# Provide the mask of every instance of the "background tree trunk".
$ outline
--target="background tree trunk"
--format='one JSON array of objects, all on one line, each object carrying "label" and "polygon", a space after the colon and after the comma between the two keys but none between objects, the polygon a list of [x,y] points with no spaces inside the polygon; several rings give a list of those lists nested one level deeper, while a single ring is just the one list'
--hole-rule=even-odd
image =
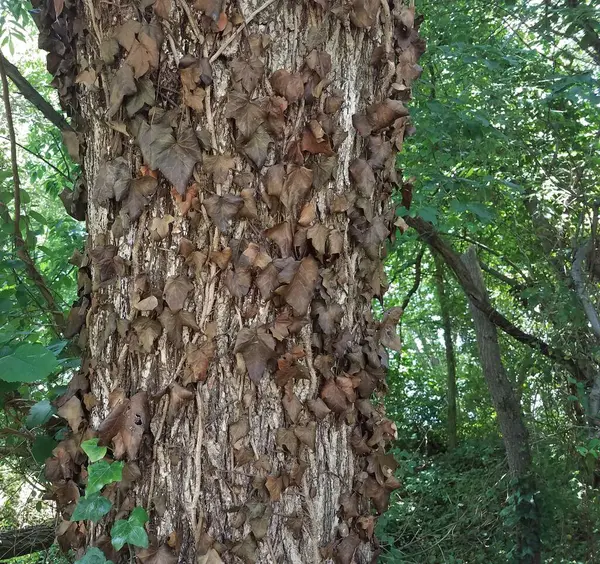
[{"label": "background tree trunk", "polygon": [[23,556],[48,549],[53,544],[55,537],[55,527],[51,524],[49,525],[39,525],[17,529],[0,531],[0,560],[3,560]]},{"label": "background tree trunk", "polygon": [[[217,0],[200,0],[191,8],[186,1],[159,0],[141,13],[133,4],[83,2],[82,12],[68,2],[59,16],[75,37],[55,74],[62,100],[77,116],[88,190],[88,250],[81,269],[81,304],[92,303],[85,317],[86,361],[92,394],[90,424],[104,438],[113,437],[107,429],[121,405],[128,405],[120,436],[113,438],[114,456],[136,461],[142,476],[119,505],[125,511],[139,504],[150,511],[149,529],[154,548],[168,543],[181,563],[203,562],[201,555],[248,562],[370,562],[375,552],[373,509],[382,513],[392,490],[398,485],[393,457],[384,454],[385,444],[395,435],[395,426],[368,400],[372,393],[383,390],[387,355],[383,346],[398,348],[397,311],[388,312],[380,324],[373,321],[370,311],[372,297],[380,297],[387,287],[381,259],[384,240],[393,232],[394,213],[389,195],[396,183],[395,152],[401,147],[408,118],[402,103],[421,69],[415,64],[424,48],[414,28],[414,6],[359,0],[331,11],[323,0],[222,3]],[[130,195],[154,174],[142,165],[144,160],[162,172],[156,195],[145,194],[143,210],[136,219]],[[91,543],[106,547],[107,523],[92,529]],[[79,87],[75,87],[68,55],[75,44]],[[71,386],[71,396],[84,398],[87,386]],[[195,167],[192,187],[185,170],[190,156]],[[56,5],[50,3],[41,21],[51,21]],[[65,524],[71,536],[87,531]],[[84,432],[76,425],[76,440]]]},{"label": "background tree trunk", "polygon": [[[541,563],[539,520],[537,505],[534,498],[536,491],[531,465],[531,456],[527,429],[523,420],[521,408],[516,394],[503,366],[496,327],[471,300],[470,307],[474,323],[482,369],[497,416],[507,455],[509,469],[515,480],[515,510],[517,514],[517,558],[520,563]],[[487,299],[487,292],[475,249],[472,246],[462,258],[480,295]]]},{"label": "background tree trunk", "polygon": [[451,318],[449,308],[448,299],[445,291],[444,270],[444,262],[437,254],[433,253],[435,264],[435,278],[444,335],[447,373],[447,388],[448,446],[451,451],[457,446],[457,400],[456,377],[456,362],[453,339]]}]

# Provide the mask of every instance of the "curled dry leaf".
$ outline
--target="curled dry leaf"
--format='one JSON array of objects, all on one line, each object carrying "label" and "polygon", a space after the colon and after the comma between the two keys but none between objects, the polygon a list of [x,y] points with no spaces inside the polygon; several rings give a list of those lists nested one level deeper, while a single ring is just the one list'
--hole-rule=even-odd
[{"label": "curled dry leaf", "polygon": [[154,351],[154,344],[157,338],[161,335],[162,331],[161,325],[158,321],[145,317],[138,317],[132,322],[132,326],[137,336],[138,341],[143,351],[149,354]]},{"label": "curled dry leaf", "polygon": [[189,345],[186,355],[186,375],[184,379],[184,385],[195,382],[203,382],[207,379],[208,373],[208,368],[215,355],[216,347],[214,337],[207,335],[207,340],[199,345],[193,344]]},{"label": "curled dry leaf", "polygon": [[285,69],[281,69],[276,71],[270,78],[270,82],[275,92],[286,99],[290,103],[294,103],[304,96],[304,82],[300,73],[291,73]]},{"label": "curled dry leaf", "polygon": [[196,323],[194,313],[192,312],[180,310],[178,311],[172,311],[169,307],[165,307],[158,318],[160,322],[167,334],[167,338],[178,348],[181,347],[183,343],[182,338],[183,327],[187,327],[195,331],[199,331],[200,329]]},{"label": "curled dry leaf", "polygon": [[107,118],[110,119],[117,114],[126,96],[127,96],[137,93],[137,88],[135,80],[133,68],[128,64],[124,63],[115,75],[110,84],[110,106],[107,112]]},{"label": "curled dry leaf", "polygon": [[157,179],[151,176],[144,176],[131,181],[130,188],[127,197],[122,209],[129,217],[131,221],[137,220],[141,215],[143,211],[158,188],[158,183]]},{"label": "curled dry leaf", "polygon": [[217,184],[223,184],[228,181],[229,171],[233,169],[235,165],[234,159],[228,154],[222,154],[224,155],[205,156],[203,160],[203,169],[213,176],[213,181]]},{"label": "curled dry leaf", "polygon": [[100,167],[97,174],[96,181],[92,195],[92,200],[102,206],[107,207],[112,199],[118,202],[122,200],[127,195],[131,178],[131,173],[128,161],[123,156],[116,159],[104,162]]},{"label": "curled dry leaf", "polygon": [[242,208],[244,204],[244,200],[239,196],[228,194],[221,196],[214,194],[203,201],[203,204],[210,218],[223,233],[229,229],[229,223],[237,214]]},{"label": "curled dry leaf", "polygon": [[268,361],[275,356],[275,348],[276,344],[274,339],[264,326],[255,326],[251,327],[244,327],[238,333],[234,350],[234,353],[241,353],[247,368],[248,374],[251,380],[257,383],[261,380],[265,372]]},{"label": "curled dry leaf", "polygon": [[175,312],[181,310],[189,293],[193,290],[193,283],[185,276],[181,275],[176,277],[169,277],[165,285],[164,292],[164,298],[172,312]]},{"label": "curled dry leaf", "polygon": [[316,436],[316,421],[311,421],[305,426],[298,426],[294,428],[294,433],[298,439],[301,443],[307,446],[313,451],[315,450]]},{"label": "curled dry leaf", "polygon": [[230,425],[229,430],[230,440],[233,446],[241,439],[247,436],[249,432],[250,428],[248,416],[244,415],[236,422]]},{"label": "curled dry leaf", "polygon": [[171,386],[169,394],[170,397],[169,410],[168,414],[171,422],[187,402],[191,401],[194,397],[194,392],[174,382]]},{"label": "curled dry leaf", "polygon": [[292,248],[293,236],[291,224],[288,222],[284,222],[264,231],[265,235],[274,242],[276,243],[280,250],[282,258],[286,258],[292,255]]},{"label": "curled dry leaf", "polygon": [[257,103],[251,100],[244,94],[233,90],[229,95],[228,102],[226,108],[226,117],[235,120],[236,126],[243,138],[250,138],[264,122],[266,118],[265,110]]},{"label": "curled dry leaf", "polygon": [[301,317],[306,315],[315,290],[317,281],[319,276],[318,271],[318,263],[313,257],[309,256],[303,259],[293,279],[286,289],[285,294],[285,301],[294,309],[294,314]]},{"label": "curled dry leaf", "polygon": [[127,262],[119,256],[117,254],[118,248],[114,245],[107,245],[94,248],[90,251],[90,255],[94,264],[99,268],[100,282],[108,282],[113,280],[117,275],[121,276],[125,275]]},{"label": "curled dry leaf", "polygon": [[282,190],[281,199],[282,204],[289,210],[294,211],[299,204],[303,203],[309,193],[313,179],[313,171],[305,167],[288,167],[287,175],[284,182]]},{"label": "curled dry leaf", "polygon": [[322,399],[329,409],[336,413],[341,414],[345,412],[348,409],[349,405],[346,395],[337,385],[333,380],[328,380],[323,387],[320,394]]},{"label": "curled dry leaf", "polygon": [[366,198],[371,198],[373,195],[374,189],[376,182],[372,168],[367,161],[361,158],[357,158],[350,164],[349,169],[350,176],[357,188],[359,193]]},{"label": "curled dry leaf", "polygon": [[163,239],[168,236],[170,230],[170,226],[176,219],[172,216],[168,214],[163,217],[159,218],[153,218],[151,223],[150,230],[151,238],[155,241],[159,241]]},{"label": "curled dry leaf", "polygon": [[80,426],[83,421],[84,415],[81,405],[80,399],[75,396],[73,396],[64,404],[58,409],[58,415],[66,420],[74,433],[78,433]]},{"label": "curled dry leaf", "polygon": [[138,456],[139,451],[144,433],[149,429],[149,412],[148,397],[146,391],[142,391],[135,394],[130,400],[124,411],[121,420],[121,425],[119,431],[113,440],[116,445],[122,445],[122,450],[115,447],[115,456],[118,460],[126,453],[129,460],[135,460]]},{"label": "curled dry leaf", "polygon": [[260,126],[252,136],[247,141],[238,143],[239,149],[255,166],[257,170],[261,169],[266,161],[268,152],[269,145],[273,140],[267,131],[263,126]]}]

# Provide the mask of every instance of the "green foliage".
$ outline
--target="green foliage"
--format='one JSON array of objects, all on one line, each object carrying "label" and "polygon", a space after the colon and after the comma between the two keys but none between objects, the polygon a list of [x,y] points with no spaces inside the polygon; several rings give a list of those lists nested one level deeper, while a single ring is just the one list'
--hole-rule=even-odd
[{"label": "green foliage", "polygon": [[90,462],[94,463],[100,460],[106,456],[107,452],[107,447],[98,445],[99,441],[98,437],[81,442],[81,447],[88,457]]},{"label": "green foliage", "polygon": [[97,522],[103,517],[109,513],[112,506],[112,502],[98,493],[92,493],[80,498],[70,521],[89,520]]},{"label": "green foliage", "polygon": [[57,358],[44,346],[37,344],[23,344],[8,353],[4,356],[0,357],[0,379],[9,382],[33,382],[43,380],[55,371],[58,366]]},{"label": "green foliage", "polygon": [[35,427],[39,427],[47,423],[56,412],[56,410],[49,400],[45,399],[38,402],[32,406],[26,419],[26,426],[30,429]]},{"label": "green foliage", "polygon": [[88,466],[88,481],[86,489],[86,494],[89,495],[100,491],[104,486],[114,482],[118,482],[122,480],[123,462],[109,462],[105,460],[101,460]]},{"label": "green foliage", "polygon": [[75,564],[113,564],[112,560],[107,560],[103,552],[99,548],[95,547],[89,547],[83,557],[75,562]]},{"label": "green foliage", "polygon": [[144,528],[144,524],[148,521],[148,516],[145,510],[140,507],[136,507],[132,512],[127,520],[119,520],[115,522],[110,532],[112,544],[116,550],[120,550],[125,544],[130,544],[137,547],[148,548],[148,536]]}]

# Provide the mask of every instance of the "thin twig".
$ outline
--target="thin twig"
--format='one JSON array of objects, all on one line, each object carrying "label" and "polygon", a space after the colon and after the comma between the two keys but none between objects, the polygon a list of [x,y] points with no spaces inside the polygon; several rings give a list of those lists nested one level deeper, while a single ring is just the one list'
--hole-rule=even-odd
[{"label": "thin twig", "polygon": [[[71,178],[57,167],[40,155],[31,150],[19,143],[15,141],[16,146],[17,146],[28,153],[37,158],[43,162],[64,178],[71,181]],[[6,140],[10,142],[10,140],[7,136],[0,135],[0,139]]]},{"label": "thin twig", "polygon": [[4,58],[0,50],[0,74],[7,126],[9,134],[11,163],[14,189],[14,230],[13,237],[17,257],[23,262],[28,276],[38,288],[48,307],[53,318],[56,332],[61,335],[64,320],[62,313],[49,289],[30,256],[22,236],[20,228],[21,214],[21,203],[20,180],[18,168],[16,138],[12,113],[7,75],[4,66]]},{"label": "thin twig", "polygon": [[232,34],[229,37],[210,58],[210,63],[212,63],[218,59],[218,58],[224,51],[241,33],[251,22],[256,16],[272,4],[278,0],[268,0],[258,8],[252,13],[250,14],[245,22],[239,26],[237,30]]},{"label": "thin twig", "polygon": [[185,0],[176,0],[180,5],[186,14],[188,18],[190,26],[199,43],[201,44],[204,42],[204,38],[196,22],[196,20],[189,6]]}]

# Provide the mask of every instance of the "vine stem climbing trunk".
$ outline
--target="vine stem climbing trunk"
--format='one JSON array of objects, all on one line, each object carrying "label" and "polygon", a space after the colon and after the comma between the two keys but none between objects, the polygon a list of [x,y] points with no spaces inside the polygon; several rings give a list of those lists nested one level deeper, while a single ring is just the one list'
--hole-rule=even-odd
[{"label": "vine stem climbing trunk", "polygon": [[457,392],[456,369],[456,361],[452,328],[452,324],[444,276],[444,262],[438,255],[434,253],[435,271],[435,280],[440,308],[444,338],[447,372],[447,388],[448,446],[450,450],[455,449],[458,443],[457,430]]},{"label": "vine stem climbing trunk", "polygon": [[[536,488],[533,474],[528,432],[523,419],[521,407],[512,384],[506,373],[502,360],[496,327],[474,301],[470,299],[470,307],[474,323],[482,370],[496,413],[506,452],[510,472],[515,482],[513,494],[518,528],[517,558],[519,562],[535,564],[541,562],[539,520],[538,509],[535,499]],[[475,249],[472,247],[461,257],[480,296],[487,301],[487,292]]]},{"label": "vine stem climbing trunk", "polygon": [[[394,163],[408,124],[407,102],[424,46],[418,35],[413,2],[364,0],[331,4],[325,0],[157,1],[114,3],[38,1],[42,45],[50,51],[48,62],[63,103],[76,123],[87,189],[70,195],[71,204],[87,201],[88,244],[80,265],[80,302],[72,315],[82,323],[79,341],[85,351],[83,368],[59,403],[59,413],[68,419],[74,436],[58,446],[46,472],[60,494],[59,542],[82,553],[90,543],[115,562],[129,559],[126,547],[117,553],[110,539],[111,524],[141,505],[149,512],[149,548],[132,547],[142,562],[368,563],[377,555],[374,524],[396,486],[396,461],[384,452],[396,429],[371,397],[383,392],[388,348],[400,349],[396,328],[401,309],[388,310],[380,323],[372,320],[371,298],[381,297],[387,286],[382,261],[385,243],[395,230],[391,191],[402,181]],[[77,487],[62,491],[68,484],[85,485],[85,460],[77,446],[91,436],[110,447],[109,458],[127,461],[123,480],[101,491],[113,506],[99,524],[68,520],[79,500]]]}]

